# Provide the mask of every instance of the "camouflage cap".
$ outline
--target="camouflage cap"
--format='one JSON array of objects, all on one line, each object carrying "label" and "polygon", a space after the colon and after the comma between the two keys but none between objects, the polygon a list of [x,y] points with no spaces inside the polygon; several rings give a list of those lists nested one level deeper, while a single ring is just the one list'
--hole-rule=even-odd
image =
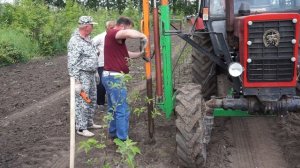
[{"label": "camouflage cap", "polygon": [[97,24],[99,23],[93,22],[93,18],[90,16],[81,16],[79,19],[78,23],[82,25],[89,24]]}]

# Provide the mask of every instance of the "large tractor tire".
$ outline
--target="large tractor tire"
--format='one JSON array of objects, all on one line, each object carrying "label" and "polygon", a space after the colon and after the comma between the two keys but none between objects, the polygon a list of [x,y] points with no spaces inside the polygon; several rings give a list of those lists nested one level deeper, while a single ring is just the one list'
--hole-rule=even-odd
[{"label": "large tractor tire", "polygon": [[[192,56],[192,81],[195,83],[202,85],[202,93],[205,100],[209,100],[212,95],[217,95],[217,83],[216,66],[214,62],[210,60],[208,56],[203,54],[199,52],[194,48],[193,47]],[[202,47],[209,51],[211,53],[213,53],[213,48],[209,34],[199,33],[195,33],[195,34],[192,39]]]},{"label": "large tractor tire", "polygon": [[198,168],[203,167],[206,159],[206,147],[210,139],[210,134],[212,127],[213,122],[213,118],[206,116],[206,109],[205,102],[201,94],[201,86],[197,84],[187,84],[181,88],[177,90],[176,102],[176,106],[175,110],[177,114],[176,124],[177,130],[176,135],[177,149],[177,153],[179,162],[182,167],[193,168]]}]

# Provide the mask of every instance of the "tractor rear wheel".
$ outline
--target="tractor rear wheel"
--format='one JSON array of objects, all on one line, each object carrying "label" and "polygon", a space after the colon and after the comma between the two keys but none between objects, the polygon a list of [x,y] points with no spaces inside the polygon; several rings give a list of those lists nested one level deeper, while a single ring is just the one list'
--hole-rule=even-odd
[{"label": "tractor rear wheel", "polygon": [[[202,93],[205,100],[209,100],[212,95],[217,95],[217,83],[216,66],[214,62],[210,60],[208,56],[204,55],[193,48],[192,55],[192,81],[195,83],[202,85]],[[195,34],[192,39],[202,47],[209,51],[211,53],[213,53],[213,48],[209,34],[205,33],[195,33]]]},{"label": "tractor rear wheel", "polygon": [[210,138],[210,134],[212,126],[213,117],[206,117],[206,108],[204,100],[201,94],[201,87],[199,84],[195,84],[187,84],[181,88],[177,90],[178,93],[176,97],[176,106],[175,110],[177,114],[176,124],[177,130],[176,136],[177,148],[177,153],[179,160],[180,165],[184,167],[193,168],[198,168],[203,166],[205,162],[206,158],[206,146]]}]

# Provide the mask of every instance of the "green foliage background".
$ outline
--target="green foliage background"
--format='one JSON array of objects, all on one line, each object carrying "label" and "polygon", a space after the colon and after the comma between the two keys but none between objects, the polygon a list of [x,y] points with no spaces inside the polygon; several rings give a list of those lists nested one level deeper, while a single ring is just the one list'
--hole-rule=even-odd
[{"label": "green foliage background", "polygon": [[[34,57],[52,56],[66,53],[66,49],[67,43],[72,33],[77,27],[78,18],[83,15],[89,15],[93,16],[94,20],[100,24],[94,26],[92,37],[104,31],[105,29],[105,22],[109,20],[116,20],[120,15],[118,10],[107,10],[103,8],[100,8],[96,10],[85,7],[82,5],[68,0],[64,8],[59,8],[47,5],[43,2],[28,0],[23,0],[16,4],[0,4],[0,66],[6,65],[19,62],[26,61]],[[139,11],[132,6],[130,6],[124,10],[121,15],[130,17],[134,20],[135,25],[139,25]]]},{"label": "green foliage background", "polygon": [[[26,61],[34,57],[52,56],[66,53],[66,47],[70,36],[77,26],[78,18],[83,15],[88,15],[93,16],[94,20],[99,23],[93,30],[92,37],[104,31],[105,22],[109,20],[116,20],[120,15],[130,17],[135,23],[135,29],[139,30],[141,14],[141,8],[142,0],[67,0],[66,2],[62,0],[15,0],[18,2],[14,4],[0,4],[0,66],[6,65],[19,62]],[[188,14],[187,12],[193,12],[192,8],[196,5],[184,0],[173,0],[170,6],[174,15],[181,16]]]}]

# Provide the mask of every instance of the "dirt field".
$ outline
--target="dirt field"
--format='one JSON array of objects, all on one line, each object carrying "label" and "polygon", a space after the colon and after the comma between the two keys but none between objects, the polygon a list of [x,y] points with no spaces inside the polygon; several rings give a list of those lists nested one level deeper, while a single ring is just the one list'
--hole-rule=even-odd
[{"label": "dirt field", "polygon": [[[67,73],[67,56],[61,56],[50,59],[34,60],[25,64],[19,64],[0,68],[0,89],[1,93],[0,102],[0,168],[63,168],[68,167],[69,161],[69,77]],[[221,118],[215,119],[211,142],[208,148],[207,168],[300,168],[300,115],[291,114],[283,117],[263,118]],[[136,160],[138,167],[155,168],[172,168],[179,167],[176,155],[176,150],[174,116],[169,120],[159,116],[155,121],[155,144],[148,144],[147,119],[145,113],[139,117],[132,115],[130,123],[130,138],[137,142],[142,154],[137,156]],[[81,150],[77,149],[76,158],[76,168],[83,168],[90,167],[85,163],[91,157],[99,159],[92,167],[102,167],[104,160],[112,163],[112,167],[118,167],[120,155],[116,153],[114,146],[110,146],[103,150],[95,150],[88,156]],[[143,60],[134,61],[134,66],[131,70],[134,79],[130,85],[132,91],[140,86],[143,73]],[[96,114],[96,122],[100,123],[103,116],[98,110]],[[95,130],[96,138],[100,140],[99,134],[106,130]],[[76,143],[86,139],[76,135]],[[134,43],[129,46],[136,49]]]}]

